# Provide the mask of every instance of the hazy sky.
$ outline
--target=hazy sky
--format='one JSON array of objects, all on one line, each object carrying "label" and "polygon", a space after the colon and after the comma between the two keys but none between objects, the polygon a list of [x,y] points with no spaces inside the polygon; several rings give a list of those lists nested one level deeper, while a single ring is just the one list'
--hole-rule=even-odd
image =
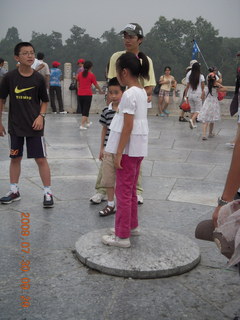
[{"label": "hazy sky", "polygon": [[201,16],[212,24],[214,28],[219,30],[219,35],[229,37],[240,37],[240,0],[150,0],[146,1],[142,0],[123,0],[119,1],[113,0],[52,0],[23,0],[19,1],[13,0],[1,0],[0,29],[0,39],[4,38],[9,27],[13,26],[17,28],[21,39],[28,42],[31,38],[32,31],[49,34],[53,31],[61,32],[64,40],[70,36],[70,30],[74,24],[85,29],[90,36],[96,37],[100,37],[104,31],[110,30],[113,26],[118,33],[128,22],[138,22],[143,28],[144,33],[148,33],[160,16],[165,16],[168,20],[173,18],[196,21],[196,17]]}]

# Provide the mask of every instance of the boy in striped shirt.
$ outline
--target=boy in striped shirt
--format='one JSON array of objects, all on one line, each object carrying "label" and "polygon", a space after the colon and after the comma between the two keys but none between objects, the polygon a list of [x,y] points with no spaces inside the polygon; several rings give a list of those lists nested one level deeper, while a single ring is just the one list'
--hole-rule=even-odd
[{"label": "boy in striped shirt", "polygon": [[106,188],[107,200],[107,205],[103,209],[99,211],[99,216],[107,216],[111,214],[115,213],[114,191],[115,181],[115,171],[113,154],[109,153],[104,150],[107,143],[110,132],[109,128],[112,120],[114,116],[118,109],[118,106],[125,88],[120,85],[116,77],[113,78],[108,81],[108,94],[111,102],[108,106],[103,109],[99,122],[100,122],[102,126],[101,137],[101,142],[99,155],[99,159],[103,161],[99,169],[99,173],[96,185],[99,181],[101,188]]}]

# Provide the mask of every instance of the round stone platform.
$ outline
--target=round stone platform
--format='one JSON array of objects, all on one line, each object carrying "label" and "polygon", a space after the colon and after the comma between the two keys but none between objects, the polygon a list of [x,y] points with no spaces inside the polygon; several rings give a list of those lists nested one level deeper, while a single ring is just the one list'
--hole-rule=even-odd
[{"label": "round stone platform", "polygon": [[197,244],[185,236],[175,233],[163,230],[154,230],[142,229],[140,236],[131,237],[131,248],[120,248],[104,245],[101,241],[102,235],[107,234],[109,229],[101,229],[87,233],[79,238],[75,245],[76,249],[76,254],[78,258],[82,263],[91,268],[110,275],[135,278],[157,278],[178,275],[189,271],[199,263],[200,259],[200,253]]}]

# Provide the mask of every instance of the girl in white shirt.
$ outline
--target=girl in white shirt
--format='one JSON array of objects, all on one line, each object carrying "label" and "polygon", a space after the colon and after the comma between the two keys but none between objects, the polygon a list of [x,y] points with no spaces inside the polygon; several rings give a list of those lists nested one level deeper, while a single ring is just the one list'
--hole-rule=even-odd
[{"label": "girl in white shirt", "polygon": [[140,84],[138,80],[140,76],[148,80],[149,63],[147,58],[141,51],[137,56],[129,51],[121,55],[118,59],[116,65],[118,82],[123,86],[127,86],[128,88],[123,95],[119,105],[119,112],[115,114],[110,126],[111,132],[105,150],[108,152],[115,154],[116,180],[116,186],[115,191],[117,203],[117,208],[115,220],[115,228],[110,230],[110,235],[103,235],[102,242],[107,245],[129,248],[131,244],[129,239],[131,235],[139,235],[138,218],[138,209],[136,187],[140,167],[143,157],[147,155],[148,144],[147,99],[147,95],[145,90]]}]

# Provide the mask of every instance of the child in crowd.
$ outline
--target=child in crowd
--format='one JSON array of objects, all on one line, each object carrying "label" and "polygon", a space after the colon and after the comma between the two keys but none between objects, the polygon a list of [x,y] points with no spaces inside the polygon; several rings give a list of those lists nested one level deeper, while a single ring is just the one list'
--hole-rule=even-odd
[{"label": "child in crowd", "polygon": [[106,188],[107,198],[108,202],[104,209],[100,210],[99,215],[103,217],[115,213],[116,209],[115,210],[114,196],[115,178],[116,174],[114,166],[114,155],[105,151],[105,147],[107,143],[110,132],[109,128],[112,120],[116,112],[117,112],[120,101],[125,88],[120,85],[116,77],[113,78],[108,81],[108,95],[111,102],[108,107],[104,108],[99,121],[102,125],[101,140],[101,144],[100,148],[99,159],[103,161],[100,169],[102,171],[101,187]]},{"label": "child in crowd", "polygon": [[218,99],[218,92],[224,92],[227,90],[218,82],[217,81],[216,76],[213,72],[208,75],[208,87],[205,101],[198,115],[197,119],[203,123],[203,131],[202,140],[207,140],[207,129],[209,126],[209,133],[208,137],[210,138],[214,137],[213,129],[214,127],[214,122],[220,120],[221,116],[220,107]]},{"label": "child in crowd", "polygon": [[147,94],[139,82],[139,76],[148,79],[149,63],[147,57],[140,51],[137,56],[136,54],[129,52],[123,54],[118,58],[116,63],[117,77],[121,86],[127,86],[128,88],[123,94],[119,107],[119,112],[115,114],[114,118],[110,126],[110,133],[105,151],[114,154],[114,162],[116,170],[116,192],[117,208],[115,220],[115,229],[110,229],[111,235],[103,235],[102,242],[107,245],[126,248],[131,246],[130,239],[130,235],[139,235],[138,218],[138,208],[136,188],[140,167],[143,157],[147,155],[148,144],[147,99]]},{"label": "child in crowd", "polygon": [[44,120],[47,108],[48,98],[45,81],[42,75],[34,70],[31,66],[33,64],[35,56],[35,50],[31,43],[25,42],[20,42],[15,46],[14,53],[15,59],[20,64],[18,68],[7,73],[3,79],[0,88],[0,136],[4,136],[6,132],[1,120],[1,115],[4,101],[9,94],[10,100],[8,127],[11,163],[10,161],[10,191],[0,199],[1,204],[8,204],[21,199],[18,186],[21,169],[21,163],[23,152],[24,140],[26,140],[27,154],[27,158],[34,158],[38,166],[39,172],[44,188],[44,194],[43,207],[47,208],[54,206],[53,198],[51,190],[51,178],[49,166],[46,157],[46,147],[44,139]]}]

